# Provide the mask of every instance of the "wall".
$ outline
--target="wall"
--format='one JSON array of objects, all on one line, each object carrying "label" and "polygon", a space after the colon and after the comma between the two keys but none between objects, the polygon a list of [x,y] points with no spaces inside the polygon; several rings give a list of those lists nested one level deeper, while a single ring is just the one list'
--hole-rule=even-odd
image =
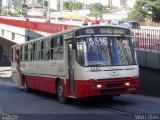
[{"label": "wall", "polygon": [[142,66],[155,69],[160,70],[160,53],[151,51],[145,51],[142,49],[137,49],[137,57],[139,65]]}]

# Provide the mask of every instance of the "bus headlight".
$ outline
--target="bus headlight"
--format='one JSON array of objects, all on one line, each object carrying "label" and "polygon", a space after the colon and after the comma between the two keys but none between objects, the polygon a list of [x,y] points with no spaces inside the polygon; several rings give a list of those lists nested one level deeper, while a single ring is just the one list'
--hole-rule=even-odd
[{"label": "bus headlight", "polygon": [[97,88],[102,88],[102,85],[101,84],[97,84]]},{"label": "bus headlight", "polygon": [[124,85],[126,86],[130,86],[130,83],[129,82],[125,82]]}]

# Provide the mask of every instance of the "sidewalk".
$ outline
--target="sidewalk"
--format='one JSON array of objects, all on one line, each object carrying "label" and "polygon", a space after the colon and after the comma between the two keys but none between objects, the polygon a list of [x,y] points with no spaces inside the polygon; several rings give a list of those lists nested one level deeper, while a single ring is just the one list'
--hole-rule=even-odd
[{"label": "sidewalk", "polygon": [[0,77],[11,77],[11,67],[9,66],[5,67],[0,67]]}]

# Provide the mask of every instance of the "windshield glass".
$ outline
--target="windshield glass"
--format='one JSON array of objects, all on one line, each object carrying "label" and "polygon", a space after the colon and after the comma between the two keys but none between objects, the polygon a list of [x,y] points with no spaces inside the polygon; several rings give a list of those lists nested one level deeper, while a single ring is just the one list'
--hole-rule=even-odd
[{"label": "windshield glass", "polygon": [[103,66],[120,65],[131,65],[136,64],[135,57],[134,49],[132,43],[132,38],[130,37],[115,37],[111,36],[101,37],[95,36],[97,37],[84,37],[78,38],[76,39],[77,43],[77,54],[76,58],[78,63],[83,66]]}]

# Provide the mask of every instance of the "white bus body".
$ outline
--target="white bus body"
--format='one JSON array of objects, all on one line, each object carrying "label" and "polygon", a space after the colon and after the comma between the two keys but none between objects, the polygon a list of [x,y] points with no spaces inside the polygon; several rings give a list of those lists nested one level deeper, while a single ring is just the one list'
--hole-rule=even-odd
[{"label": "white bus body", "polygon": [[[23,44],[13,46],[12,49],[13,56],[12,59],[12,66],[13,80],[18,84],[25,87],[23,88],[28,91],[32,88],[56,94],[58,94],[59,101],[63,103],[65,102],[67,97],[78,98],[101,95],[106,95],[113,96],[128,93],[134,93],[138,92],[139,86],[139,69],[137,64],[135,51],[134,48],[134,42],[130,30],[126,28],[120,27],[101,25],[94,26],[86,26],[70,30],[65,31],[45,37],[40,38],[27,42]],[[95,55],[88,53],[94,51]]]}]

